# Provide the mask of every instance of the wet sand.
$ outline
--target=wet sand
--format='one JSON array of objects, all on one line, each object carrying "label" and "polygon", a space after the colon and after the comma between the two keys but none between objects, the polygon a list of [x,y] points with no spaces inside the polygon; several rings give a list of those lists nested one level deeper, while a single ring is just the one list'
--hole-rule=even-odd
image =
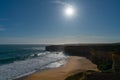
[{"label": "wet sand", "polygon": [[67,77],[76,73],[81,72],[88,70],[98,71],[97,67],[98,66],[94,64],[89,60],[83,57],[71,56],[70,58],[69,56],[68,63],[61,67],[54,69],[47,70],[42,72],[38,72],[31,75],[27,76],[23,78],[17,79],[18,80],[63,80]]}]

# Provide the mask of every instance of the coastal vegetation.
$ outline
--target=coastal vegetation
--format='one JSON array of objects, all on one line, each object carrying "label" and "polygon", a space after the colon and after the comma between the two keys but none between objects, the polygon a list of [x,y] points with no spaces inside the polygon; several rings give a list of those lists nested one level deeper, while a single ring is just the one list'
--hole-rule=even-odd
[{"label": "coastal vegetation", "polygon": [[85,72],[81,72],[70,76],[65,79],[66,80],[119,80],[120,79],[120,75],[119,77],[120,73],[108,73],[98,72],[94,72],[89,74]]},{"label": "coastal vegetation", "polygon": [[57,49],[59,50],[63,50],[66,54],[72,56],[70,55],[75,56],[82,56],[87,58],[93,62],[93,63],[97,65],[97,68],[101,71],[99,72],[93,72],[95,71],[91,72],[87,71],[74,74],[74,75],[69,76],[64,80],[119,80],[120,78],[119,74],[120,76],[120,44],[116,44],[118,43],[114,44],[90,44],[74,45],[64,45],[59,47],[59,45],[57,45],[56,49],[55,46],[52,46],[48,47],[49,49],[49,50],[53,47],[57,50]]}]

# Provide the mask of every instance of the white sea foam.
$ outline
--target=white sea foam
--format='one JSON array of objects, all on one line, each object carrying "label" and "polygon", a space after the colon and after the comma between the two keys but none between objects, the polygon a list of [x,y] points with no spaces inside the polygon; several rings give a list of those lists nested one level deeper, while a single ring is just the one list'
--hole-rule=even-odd
[{"label": "white sea foam", "polygon": [[66,63],[66,59],[67,57],[61,52],[58,53],[54,52],[53,53],[47,52],[48,53],[44,53],[44,56],[31,59],[29,59],[22,61],[17,61],[13,63],[8,64],[0,66],[0,80],[12,80],[12,79],[27,75],[39,70],[47,68],[53,68],[58,67]]},{"label": "white sea foam", "polygon": [[49,52],[45,51],[47,52],[42,52],[42,55],[41,53],[35,54],[38,56],[44,56],[50,53],[51,52]]},{"label": "white sea foam", "polygon": [[52,63],[44,67],[49,68],[54,68],[64,65],[62,64],[66,64],[66,60],[64,59],[62,60],[61,60],[57,62]]}]

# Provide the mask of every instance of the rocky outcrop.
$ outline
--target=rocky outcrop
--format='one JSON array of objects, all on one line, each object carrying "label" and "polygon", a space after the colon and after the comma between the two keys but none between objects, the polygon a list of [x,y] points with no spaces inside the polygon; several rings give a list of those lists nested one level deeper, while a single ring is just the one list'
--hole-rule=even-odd
[{"label": "rocky outcrop", "polygon": [[76,74],[75,74],[67,77],[65,80],[119,80],[120,79],[120,75],[119,77],[120,73],[108,73],[94,72],[81,72]]},{"label": "rocky outcrop", "polygon": [[64,51],[66,54],[74,56],[81,56],[86,57],[92,61],[93,63],[97,64],[99,69],[103,71],[109,70],[111,69],[115,71],[119,71],[120,69],[120,44],[80,44],[82,45],[78,44],[80,45],[59,45],[47,46],[46,49],[48,51]]},{"label": "rocky outcrop", "polygon": [[115,72],[120,72],[120,55],[118,54],[116,53],[118,52],[114,52],[113,54],[112,52],[112,58],[113,64],[112,68],[114,71]]},{"label": "rocky outcrop", "polygon": [[64,49],[64,45],[53,45],[49,46],[46,46],[46,51],[63,51]]}]

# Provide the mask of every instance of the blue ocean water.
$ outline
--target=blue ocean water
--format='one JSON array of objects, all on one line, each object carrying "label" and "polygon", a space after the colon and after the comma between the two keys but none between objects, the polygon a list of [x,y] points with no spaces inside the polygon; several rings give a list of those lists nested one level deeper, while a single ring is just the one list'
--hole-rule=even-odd
[{"label": "blue ocean water", "polygon": [[29,59],[27,58],[32,58],[37,57],[39,53],[45,52],[45,45],[0,45],[0,65],[5,64],[11,63],[15,61]]},{"label": "blue ocean water", "polygon": [[62,52],[51,52],[45,51],[45,45],[0,45],[0,80],[12,80],[20,77],[23,76],[30,74],[34,72],[46,69],[60,67],[60,66],[65,64],[67,61],[65,60],[69,57]]}]

